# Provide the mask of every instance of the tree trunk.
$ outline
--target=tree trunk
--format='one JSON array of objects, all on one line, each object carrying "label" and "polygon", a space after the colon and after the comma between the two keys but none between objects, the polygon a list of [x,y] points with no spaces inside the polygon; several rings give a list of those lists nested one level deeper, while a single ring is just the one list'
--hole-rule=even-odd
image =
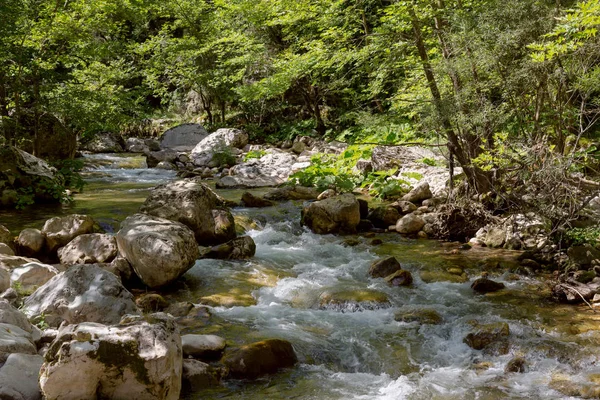
[{"label": "tree trunk", "polygon": [[14,126],[11,120],[8,109],[8,95],[6,77],[4,73],[0,71],[0,119],[2,122],[2,132],[5,139],[7,145],[14,145]]}]

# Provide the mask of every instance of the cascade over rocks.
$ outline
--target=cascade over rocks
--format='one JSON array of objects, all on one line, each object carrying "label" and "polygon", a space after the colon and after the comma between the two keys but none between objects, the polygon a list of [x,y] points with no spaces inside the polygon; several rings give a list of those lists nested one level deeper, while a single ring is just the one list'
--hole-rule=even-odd
[{"label": "cascade over rocks", "polygon": [[158,186],[152,190],[140,209],[142,213],[182,223],[190,228],[194,233],[197,242],[202,245],[222,243],[235,238],[235,224],[230,212],[223,206],[223,202],[210,188],[194,178],[190,178],[172,182]]},{"label": "cascade over rocks", "polygon": [[244,132],[238,129],[225,128],[221,128],[201,140],[191,151],[191,156],[194,164],[199,167],[212,166],[213,158],[216,152],[223,151],[227,151],[231,152],[231,149],[242,149],[248,144],[248,135]]},{"label": "cascade over rocks", "polygon": [[128,261],[139,278],[147,285],[152,288],[162,286],[173,281],[190,269],[200,255],[193,231],[181,223],[144,214],[135,214],[128,217],[122,222],[121,227],[117,234],[117,242],[120,254]]},{"label": "cascade over rocks", "polygon": [[53,253],[60,247],[64,246],[76,237],[83,234],[93,233],[95,223],[92,217],[85,215],[72,214],[67,216],[52,218],[46,221],[42,229],[42,232],[46,238],[46,243],[48,251]]},{"label": "cascade over rocks", "polygon": [[18,189],[24,189],[33,190],[33,195],[36,201],[47,202],[56,202],[60,201],[51,195],[47,188],[61,185],[60,179],[58,178],[56,169],[43,160],[12,146],[4,146],[0,148],[0,207],[10,207],[16,205],[18,198]]},{"label": "cascade over rocks", "polygon": [[121,400],[178,400],[180,394],[182,378],[182,358],[181,341],[176,323],[164,314],[158,319],[159,314],[154,314],[153,323],[142,321],[116,326],[107,326],[95,323],[84,323],[66,326],[59,330],[58,336],[50,346],[40,373],[40,386],[45,397],[49,400],[74,400],[99,398]]},{"label": "cascade over rocks", "polygon": [[205,128],[202,125],[193,123],[186,123],[174,127],[164,132],[160,139],[160,148],[186,152],[191,151],[203,140],[209,135]]},{"label": "cascade over rocks", "polygon": [[118,252],[116,240],[114,236],[106,234],[92,233],[94,234],[85,234],[78,236],[63,247],[58,250],[58,254],[61,264],[67,264],[103,263],[109,263],[117,256]]},{"label": "cascade over rocks", "polygon": [[313,202],[304,207],[302,211],[302,224],[307,226],[314,232],[318,234],[343,233],[355,233],[360,220],[360,206],[354,195],[348,193],[319,201]]},{"label": "cascade over rocks", "polygon": [[25,312],[31,321],[38,321],[41,317],[50,327],[57,327],[64,321],[69,324],[84,322],[95,322],[107,324],[117,324],[123,315],[140,313],[134,302],[132,294],[127,291],[115,275],[94,265],[76,265],[57,275],[39,288],[25,300],[24,307]]},{"label": "cascade over rocks", "polygon": [[255,379],[261,376],[277,372],[277,370],[294,366],[298,360],[291,343],[287,341],[279,339],[270,339],[246,345],[226,353],[222,361],[228,368],[229,372],[229,377],[237,379]]}]

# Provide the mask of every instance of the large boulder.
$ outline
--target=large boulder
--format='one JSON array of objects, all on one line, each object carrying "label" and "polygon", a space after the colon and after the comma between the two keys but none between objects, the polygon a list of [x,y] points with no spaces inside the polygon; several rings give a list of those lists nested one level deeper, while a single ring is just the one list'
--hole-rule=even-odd
[{"label": "large boulder", "polygon": [[38,322],[42,321],[52,327],[57,327],[64,321],[70,324],[85,322],[95,322],[107,324],[117,324],[123,315],[140,313],[134,302],[133,295],[126,290],[115,275],[94,265],[77,265],[56,276],[39,288],[25,300],[24,307],[25,313],[31,321]]},{"label": "large boulder", "polygon": [[163,149],[169,149],[186,152],[191,151],[203,140],[209,135],[205,128],[202,125],[193,123],[188,123],[176,126],[164,132],[160,139],[160,147]]},{"label": "large boulder", "polygon": [[15,353],[9,355],[5,363],[0,370],[0,399],[11,400],[41,400],[42,398],[38,380],[40,369],[44,361],[43,357],[36,354],[19,354]]},{"label": "large boulder", "polygon": [[221,128],[201,140],[191,151],[191,156],[195,165],[200,167],[211,166],[217,166],[210,163],[217,161],[214,158],[215,154],[219,152],[231,152],[231,149],[242,149],[248,142],[248,135],[244,132],[238,129]]},{"label": "large boulder", "polygon": [[158,287],[170,283],[183,274],[194,265],[195,260],[199,258],[199,250],[192,230],[181,223],[174,221],[144,214],[135,214],[125,219],[121,224],[121,228],[117,234],[117,241],[120,254],[125,257],[141,280],[150,287]]},{"label": "large boulder", "polygon": [[154,323],[139,321],[119,326],[107,326],[95,323],[86,323],[66,326],[59,331],[58,336],[50,346],[40,373],[40,386],[46,399],[51,400],[108,399],[123,400],[178,400],[180,395],[182,375],[182,361],[181,341],[177,326],[173,321],[164,318]]},{"label": "large boulder", "polygon": [[12,207],[21,199],[17,191],[24,190],[29,192],[35,201],[48,202],[56,202],[60,201],[60,197],[56,198],[54,188],[61,187],[62,183],[58,177],[56,169],[41,159],[12,146],[4,146],[0,148],[0,207]]},{"label": "large boulder", "polygon": [[347,193],[320,201],[313,202],[304,207],[302,211],[302,223],[307,226],[314,232],[318,234],[341,233],[356,233],[356,228],[360,221],[360,210],[359,203],[352,194]]},{"label": "large boulder", "polygon": [[425,222],[422,217],[414,214],[407,214],[397,221],[396,226],[396,232],[403,234],[415,234],[419,232],[424,226]]},{"label": "large boulder", "polygon": [[233,167],[230,171],[230,175],[220,179],[216,182],[217,188],[252,188],[273,186],[277,186],[286,182],[292,171],[297,158],[293,155],[288,153],[272,150],[260,158],[253,158]]},{"label": "large boulder", "polygon": [[107,234],[91,233],[93,234],[84,234],[76,237],[65,246],[58,250],[58,254],[61,264],[67,264],[102,263],[109,263],[117,256],[118,252],[117,245],[115,237]]},{"label": "large boulder", "polygon": [[298,360],[291,343],[287,341],[278,339],[270,339],[246,345],[227,353],[222,361],[228,367],[229,373],[229,377],[241,379],[255,379],[263,375],[277,372],[277,370],[294,366]]},{"label": "large boulder", "polygon": [[225,242],[235,237],[235,224],[230,212],[222,206],[223,202],[210,188],[194,178],[172,182],[158,186],[152,190],[140,210],[143,213],[162,218],[180,222],[192,229],[199,244],[207,245]]},{"label": "large boulder", "polygon": [[6,361],[10,354],[16,353],[25,354],[37,354],[37,349],[34,343],[32,333],[24,330],[15,325],[0,323],[0,365]]},{"label": "large boulder", "polygon": [[72,214],[67,216],[52,218],[46,221],[42,229],[42,232],[46,238],[47,250],[52,253],[56,251],[60,247],[64,246],[76,237],[83,234],[93,233],[95,223],[92,217],[85,215]]},{"label": "large boulder", "polygon": [[124,151],[124,146],[125,144],[123,139],[120,135],[110,132],[102,132],[94,135],[91,139],[84,141],[80,147],[81,150],[88,151],[92,153],[120,153]]}]

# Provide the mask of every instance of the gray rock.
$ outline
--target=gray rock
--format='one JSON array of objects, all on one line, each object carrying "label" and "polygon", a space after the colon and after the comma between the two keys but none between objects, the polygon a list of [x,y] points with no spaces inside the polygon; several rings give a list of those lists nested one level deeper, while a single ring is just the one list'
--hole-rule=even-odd
[{"label": "gray rock", "polygon": [[417,206],[414,204],[408,201],[397,201],[389,205],[397,209],[399,213],[405,214],[409,214],[417,210]]},{"label": "gray rock", "polygon": [[418,216],[414,214],[407,214],[397,221],[396,226],[396,232],[403,234],[415,234],[419,232],[424,226],[425,222],[422,217]]},{"label": "gray rock", "polygon": [[317,234],[341,233],[355,233],[360,220],[360,206],[354,195],[348,193],[323,200],[310,203],[302,209],[302,224],[308,227]]},{"label": "gray rock", "polygon": [[272,186],[277,186],[287,181],[290,174],[296,161],[296,156],[285,152],[279,152],[272,149],[270,152],[259,159],[251,159],[232,168],[230,172],[230,176],[224,177],[217,181],[217,187],[222,188],[252,188]]},{"label": "gray rock", "polygon": [[109,263],[117,256],[118,252],[117,245],[115,237],[107,234],[93,233],[91,234],[84,234],[76,237],[65,246],[58,250],[58,254],[61,264],[67,264],[103,263]]},{"label": "gray rock", "polygon": [[11,305],[8,301],[4,299],[0,299],[0,323],[12,325],[16,326],[25,331],[31,334],[32,330],[32,326],[25,314],[21,312]]},{"label": "gray rock", "polygon": [[484,242],[486,246],[494,248],[499,248],[503,246],[505,242],[506,236],[506,231],[504,228],[495,226],[490,228],[485,236]]},{"label": "gray rock", "polygon": [[67,326],[61,329],[57,338],[50,346],[40,373],[40,385],[45,398],[52,399],[76,400],[83,399],[97,399],[178,400],[180,395],[182,374],[182,361],[181,341],[176,324],[170,320],[165,318],[151,323],[141,321],[119,326],[108,326],[92,323],[85,323]]},{"label": "gray rock", "polygon": [[210,166],[211,163],[216,152],[221,151],[228,151],[232,153],[231,149],[236,148],[240,149],[247,145],[248,139],[248,135],[244,132],[238,129],[221,128],[201,140],[191,151],[191,155],[193,162],[196,166]]},{"label": "gray rock", "polygon": [[91,216],[73,214],[62,217],[55,217],[46,221],[43,227],[42,232],[46,238],[47,247],[50,252],[54,252],[60,247],[64,246],[76,237],[83,234],[87,234],[93,232],[95,222]]},{"label": "gray rock", "polygon": [[35,257],[43,250],[45,243],[45,238],[40,230],[31,228],[28,228],[21,231],[17,239],[17,247],[20,255],[28,257]]},{"label": "gray rock", "polygon": [[152,168],[156,167],[159,163],[163,161],[173,163],[177,160],[178,154],[177,152],[171,149],[162,149],[164,150],[154,151],[151,150],[144,153],[146,157],[146,163],[148,168]]},{"label": "gray rock", "polygon": [[95,322],[109,324],[117,324],[123,315],[140,313],[134,302],[132,294],[126,290],[116,276],[94,265],[77,265],[56,276],[39,288],[25,300],[24,307],[25,313],[31,321],[38,322],[42,321],[52,327],[57,327],[64,321],[70,324],[85,322]]},{"label": "gray rock", "polygon": [[220,370],[212,367],[210,365],[200,361],[192,359],[183,359],[183,378],[182,387],[185,392],[196,392],[201,390],[219,385],[222,373]]},{"label": "gray rock", "polygon": [[226,340],[216,335],[210,335],[190,334],[181,336],[184,357],[189,357],[201,360],[208,361],[216,360],[220,359],[222,354],[226,346]]},{"label": "gray rock", "polygon": [[39,260],[34,258],[16,256],[4,255],[0,255],[0,269],[4,269],[8,271],[12,271],[13,269],[21,266],[28,263],[33,262],[39,262]]},{"label": "gray rock", "polygon": [[425,200],[429,199],[433,197],[433,195],[430,189],[428,182],[422,182],[413,188],[409,193],[402,197],[402,201],[407,201],[413,203],[419,203]]},{"label": "gray rock", "polygon": [[149,147],[144,140],[140,138],[130,137],[125,142],[125,149],[127,152],[134,153],[143,153],[148,151],[149,153],[150,149]]},{"label": "gray rock", "polygon": [[[233,219],[230,212],[222,206],[223,202],[210,188],[196,179],[191,178],[160,185],[153,189],[140,209],[141,212],[157,217],[179,222],[191,228],[198,243],[204,245],[220,243],[233,239],[235,235],[235,229]],[[224,224],[228,221],[231,226],[227,228]]]},{"label": "gray rock", "polygon": [[178,151],[192,151],[196,146],[196,145],[209,136],[208,132],[206,130],[202,125],[191,123],[179,125],[168,130],[161,136],[160,143],[160,147],[163,149],[170,149]]},{"label": "gray rock", "polygon": [[42,398],[38,380],[40,369],[43,363],[43,357],[38,355],[20,354],[10,354],[6,362],[0,369],[0,399],[9,400],[41,400]]},{"label": "gray rock", "polygon": [[120,254],[128,261],[139,278],[147,285],[153,288],[167,284],[175,280],[193,266],[195,261],[199,256],[199,250],[192,230],[186,226],[178,222],[143,214],[136,214],[129,217],[121,224],[121,228],[117,234],[117,241]]},{"label": "gray rock", "polygon": [[80,150],[88,151],[94,153],[120,153],[124,151],[124,142],[122,138],[118,135],[114,133],[108,132],[102,132],[94,135],[94,137],[90,140],[80,146]]},{"label": "gray rock", "polygon": [[14,325],[2,323],[0,323],[0,364],[6,361],[10,354],[16,353],[25,354],[35,354],[38,352],[33,340],[32,334]]}]

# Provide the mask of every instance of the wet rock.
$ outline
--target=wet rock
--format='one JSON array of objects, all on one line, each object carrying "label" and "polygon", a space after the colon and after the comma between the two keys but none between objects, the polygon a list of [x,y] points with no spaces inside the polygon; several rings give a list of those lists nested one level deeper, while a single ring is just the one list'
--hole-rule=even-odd
[{"label": "wet rock", "polygon": [[180,396],[182,372],[182,361],[181,341],[177,327],[173,321],[166,318],[158,320],[154,318],[152,323],[141,321],[119,326],[107,326],[99,324],[89,323],[70,325],[60,329],[59,334],[48,350],[40,374],[40,384],[43,394],[49,399],[61,399],[70,400],[103,398],[107,399],[170,400],[177,400]]},{"label": "wet rock", "polygon": [[4,323],[0,323],[0,364],[4,363],[10,355],[14,353],[29,354],[33,355],[37,354],[37,349],[33,340],[32,333],[26,331],[14,325]]},{"label": "wet rock", "polygon": [[124,314],[140,314],[134,302],[133,297],[122,285],[116,276],[94,265],[77,265],[56,276],[39,288],[25,300],[24,307],[25,313],[32,322],[42,321],[52,327],[57,327],[64,321],[70,324],[85,322],[95,322],[109,324],[117,324]]},{"label": "wet rock", "polygon": [[466,274],[458,275],[445,271],[434,270],[430,271],[422,271],[418,274],[423,282],[427,283],[442,282],[463,283],[468,281],[468,278]]},{"label": "wet rock", "polygon": [[75,214],[71,215],[52,218],[46,221],[43,227],[42,232],[46,238],[47,250],[52,253],[60,247],[64,246],[76,237],[80,235],[92,233],[93,232],[95,223],[92,217],[85,215],[80,215]]},{"label": "wet rock", "polygon": [[5,364],[0,369],[0,399],[11,400],[41,400],[42,398],[38,380],[40,369],[43,363],[43,357],[38,355],[20,354],[12,354],[8,356]]},{"label": "wet rock", "polygon": [[118,252],[117,245],[115,237],[107,234],[94,233],[90,234],[84,234],[76,237],[65,246],[58,250],[59,261],[64,264],[104,263],[109,263],[117,256]]},{"label": "wet rock", "polygon": [[402,197],[402,201],[407,201],[413,203],[419,203],[425,200],[429,199],[433,197],[433,195],[430,189],[428,182],[422,182],[413,188],[409,193]]},{"label": "wet rock", "polygon": [[372,210],[368,215],[368,219],[372,222],[375,227],[382,228],[386,228],[391,225],[395,225],[401,216],[397,209],[393,207],[389,206],[381,206]]},{"label": "wet rock", "polygon": [[35,257],[39,255],[44,248],[45,242],[45,238],[40,230],[31,228],[28,228],[21,231],[16,241],[19,254],[26,257]]},{"label": "wet rock", "polygon": [[404,270],[399,270],[390,275],[385,277],[387,283],[392,286],[409,286],[412,284],[413,280],[412,274],[408,271]]},{"label": "wet rock", "polygon": [[101,132],[96,134],[89,140],[85,142],[80,145],[80,150],[88,151],[92,153],[120,153],[124,151],[125,143],[123,139],[120,135],[110,132]]},{"label": "wet rock", "polygon": [[265,194],[264,198],[266,199],[282,201],[293,200],[314,200],[318,197],[319,193],[316,189],[311,187],[295,186],[284,186],[282,187],[276,188]]},{"label": "wet rock", "polygon": [[422,217],[418,216],[414,214],[408,214],[399,219],[396,224],[396,232],[403,234],[416,234],[422,229],[425,224],[425,222]]},{"label": "wet rock", "polygon": [[524,358],[520,357],[515,357],[508,362],[505,368],[505,372],[507,373],[511,372],[518,373],[524,373],[526,369],[526,364],[527,364]]},{"label": "wet rock", "polygon": [[222,372],[221,370],[210,366],[210,365],[200,361],[192,359],[183,359],[182,384],[182,392],[194,392],[213,387],[218,386],[220,383]]},{"label": "wet rock", "polygon": [[178,222],[143,214],[136,214],[127,218],[121,223],[121,228],[117,234],[117,241],[120,254],[130,263],[137,276],[148,286],[154,288],[170,283],[190,269],[200,254],[195,240],[194,233],[186,226]]},{"label": "wet rock", "polygon": [[258,196],[255,196],[249,192],[245,192],[242,196],[241,200],[243,205],[246,207],[256,208],[265,207],[269,207],[275,204],[271,201]]},{"label": "wet rock", "polygon": [[190,334],[182,336],[182,345],[184,357],[189,357],[205,361],[212,361],[220,359],[226,347],[226,340],[216,335],[208,335]]},{"label": "wet rock", "polygon": [[496,282],[484,277],[476,279],[472,284],[471,287],[474,291],[484,294],[486,293],[495,292],[505,288],[504,284],[500,282]]},{"label": "wet rock", "polygon": [[248,143],[248,135],[244,132],[238,129],[225,128],[221,128],[201,140],[191,151],[191,156],[195,165],[200,167],[209,166],[215,166],[211,164],[216,153],[222,151],[232,153],[232,149],[241,149]]},{"label": "wet rock", "polygon": [[391,305],[388,296],[384,293],[374,290],[366,289],[364,290],[333,290],[323,292],[319,297],[319,308],[343,312],[358,312],[366,310],[373,310],[383,308],[387,308]]},{"label": "wet rock", "polygon": [[182,124],[169,129],[163,133],[160,139],[160,149],[169,149],[177,151],[192,151],[196,146],[199,143],[206,138],[209,134],[203,126],[199,124],[189,123]]},{"label": "wet rock", "polygon": [[400,264],[394,256],[390,256],[383,258],[379,259],[372,262],[368,273],[370,277],[377,278],[384,278],[394,273],[402,268]]},{"label": "wet rock", "polygon": [[232,378],[241,379],[255,379],[261,376],[277,372],[280,368],[288,368],[293,366],[298,362],[297,357],[290,342],[278,339],[270,339],[246,345],[240,348],[227,353],[222,361],[228,368],[229,372],[228,376]]},{"label": "wet rock", "polygon": [[360,220],[360,213],[359,204],[353,194],[344,194],[335,197],[320,201],[313,202],[304,207],[302,211],[302,223],[307,226],[314,232],[318,234],[341,233],[355,233],[358,224]]},{"label": "wet rock", "polygon": [[[140,209],[141,212],[157,217],[179,222],[189,227],[194,232],[197,243],[204,245],[222,243],[235,237],[235,228],[233,218],[227,209],[222,208],[222,201],[210,188],[194,178],[172,182],[158,186],[152,190]],[[223,221],[229,222],[229,227],[223,228]],[[217,228],[217,223],[221,224]]]},{"label": "wet rock", "polygon": [[416,309],[414,310],[401,310],[397,311],[394,315],[394,319],[399,322],[407,322],[405,323],[417,322],[420,324],[432,324],[434,325],[442,323],[442,318],[440,314],[436,311],[432,309]]},{"label": "wet rock", "polygon": [[136,298],[135,302],[137,306],[142,312],[147,313],[153,313],[163,311],[168,307],[168,303],[161,295],[154,293],[148,293],[140,296]]},{"label": "wet rock", "polygon": [[12,283],[17,285],[23,293],[31,293],[57,275],[59,272],[56,268],[51,265],[35,262],[31,262],[15,268],[11,272],[10,278]]},{"label": "wet rock", "polygon": [[489,350],[493,353],[498,354],[506,354],[508,351],[508,338],[510,333],[508,324],[504,322],[500,322],[488,324],[480,324],[474,321],[472,324],[475,330],[466,336],[463,341],[465,343],[470,347],[476,350]]},{"label": "wet rock", "polygon": [[252,258],[256,251],[256,245],[253,239],[249,236],[241,236],[243,237],[236,238],[226,243],[212,247],[207,253],[203,254],[202,258],[211,258],[220,259],[239,260]]},{"label": "wet rock", "polygon": [[258,304],[256,300],[251,294],[238,289],[234,289],[227,292],[214,294],[200,298],[200,303],[213,307],[224,307],[228,308],[233,307],[247,307]]},{"label": "wet rock", "polygon": [[239,214],[236,214],[234,217],[236,232],[239,235],[243,235],[251,230],[261,230],[261,228],[257,222],[248,216]]}]

